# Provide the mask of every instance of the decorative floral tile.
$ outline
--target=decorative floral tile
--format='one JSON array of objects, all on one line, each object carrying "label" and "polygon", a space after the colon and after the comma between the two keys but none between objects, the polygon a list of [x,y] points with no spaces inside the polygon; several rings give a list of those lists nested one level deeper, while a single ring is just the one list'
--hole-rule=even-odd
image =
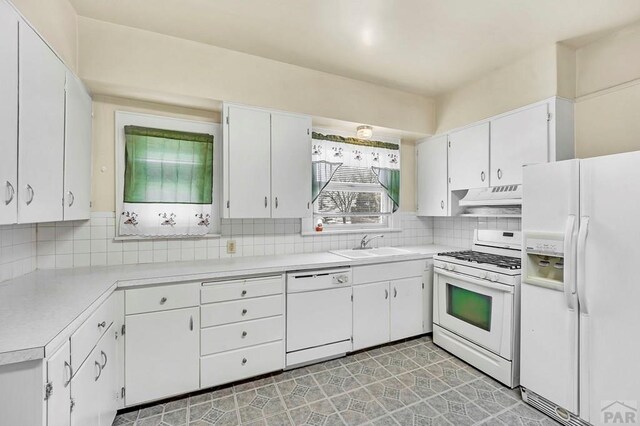
[{"label": "decorative floral tile", "polygon": [[341,367],[336,369],[319,372],[313,375],[314,378],[328,397],[347,392],[361,386],[345,367]]},{"label": "decorative floral tile", "polygon": [[238,412],[234,397],[233,395],[220,398],[210,401],[194,405],[190,405],[189,410],[189,423],[199,421],[214,425],[234,426],[239,424],[238,417]]},{"label": "decorative floral tile", "polygon": [[426,366],[445,360],[443,356],[436,351],[434,351],[422,345],[419,345],[406,348],[399,351],[417,364],[422,367]]},{"label": "decorative floral tile", "polygon": [[470,371],[468,368],[464,368],[454,363],[450,360],[447,360],[431,365],[425,367],[425,369],[433,375],[452,387],[455,387],[473,380],[479,376],[474,371]]},{"label": "decorative floral tile", "polygon": [[410,389],[421,398],[427,398],[451,389],[451,387],[424,369],[417,369],[397,376],[397,379]]},{"label": "decorative floral tile", "polygon": [[328,400],[324,399],[305,406],[294,409],[289,412],[289,414],[295,426],[309,425],[310,426],[341,426],[345,424],[340,417],[332,405]]},{"label": "decorative floral tile", "polygon": [[420,367],[416,363],[411,360],[405,355],[400,352],[394,352],[390,354],[383,355],[373,358],[385,367],[388,371],[394,375],[396,375],[413,370]]},{"label": "decorative floral tile", "polygon": [[283,399],[287,409],[291,409],[317,401],[325,397],[321,389],[311,375],[308,375],[291,380],[279,383],[276,385]]},{"label": "decorative floral tile", "polygon": [[455,390],[451,390],[430,398],[426,400],[428,404],[445,417],[450,422],[455,425],[465,426],[466,425],[472,425],[488,418],[489,414],[470,401]]},{"label": "decorative floral tile", "polygon": [[554,426],[559,424],[542,413],[522,402],[496,417],[509,426]]},{"label": "decorative floral tile", "polygon": [[498,387],[482,379],[477,379],[461,386],[455,389],[468,399],[474,402],[480,407],[491,414],[497,414],[507,408],[516,404],[520,401],[516,399],[502,386]]},{"label": "decorative floral tile", "polygon": [[377,401],[380,402],[387,411],[391,412],[407,406],[419,401],[420,398],[401,382],[395,378],[389,378],[389,379],[369,385],[366,388]]},{"label": "decorative floral tile", "polygon": [[285,411],[285,407],[281,400],[275,385],[271,384],[266,386],[236,394],[239,412],[242,423],[246,423],[260,419],[270,417],[274,415]]},{"label": "decorative floral tile", "polygon": [[356,379],[361,384],[365,385],[391,377],[391,373],[384,368],[379,362],[372,358],[368,358],[361,361],[357,361],[353,363],[349,364],[345,367]]},{"label": "decorative floral tile", "polygon": [[448,422],[443,418],[439,412],[425,402],[421,402],[400,410],[392,414],[396,421],[403,426],[420,426],[427,425],[448,424]]},{"label": "decorative floral tile", "polygon": [[385,410],[379,402],[363,388],[360,388],[345,394],[332,397],[331,401],[338,411],[345,422],[349,425],[359,425],[373,420],[386,414]]}]

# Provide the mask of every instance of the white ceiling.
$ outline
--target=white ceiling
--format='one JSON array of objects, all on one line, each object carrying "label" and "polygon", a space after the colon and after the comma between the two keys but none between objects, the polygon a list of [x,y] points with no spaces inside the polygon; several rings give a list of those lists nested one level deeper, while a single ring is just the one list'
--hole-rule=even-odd
[{"label": "white ceiling", "polygon": [[214,45],[301,66],[426,95],[436,95],[460,85],[491,70],[513,61],[534,49],[555,42],[569,39],[588,40],[588,34],[610,31],[640,19],[640,1],[636,0],[70,0],[80,15]]}]

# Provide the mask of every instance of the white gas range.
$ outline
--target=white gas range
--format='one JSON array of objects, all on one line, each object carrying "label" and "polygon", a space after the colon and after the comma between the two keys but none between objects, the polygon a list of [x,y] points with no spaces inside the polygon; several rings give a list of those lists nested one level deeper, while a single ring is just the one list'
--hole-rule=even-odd
[{"label": "white gas range", "polygon": [[439,253],[434,259],[434,290],[433,337],[434,343],[510,387],[519,386],[519,328],[521,257],[521,233],[513,231],[475,230],[472,250],[456,252]]}]

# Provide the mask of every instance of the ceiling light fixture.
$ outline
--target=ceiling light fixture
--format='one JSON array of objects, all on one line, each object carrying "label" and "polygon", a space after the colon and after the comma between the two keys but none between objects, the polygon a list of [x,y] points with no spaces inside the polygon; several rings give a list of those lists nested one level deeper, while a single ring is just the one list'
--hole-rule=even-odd
[{"label": "ceiling light fixture", "polygon": [[357,126],[357,137],[361,139],[370,139],[372,136],[372,127],[367,125]]}]

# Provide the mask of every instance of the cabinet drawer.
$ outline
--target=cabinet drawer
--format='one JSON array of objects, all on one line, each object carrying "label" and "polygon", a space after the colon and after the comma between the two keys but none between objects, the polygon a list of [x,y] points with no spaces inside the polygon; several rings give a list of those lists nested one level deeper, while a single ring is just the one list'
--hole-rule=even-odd
[{"label": "cabinet drawer", "polygon": [[102,303],[72,335],[70,339],[71,349],[71,367],[75,373],[99,341],[101,337],[113,322],[115,318],[117,297],[113,293],[107,300]]},{"label": "cabinet drawer", "polygon": [[279,370],[284,367],[284,346],[282,341],[278,341],[262,345],[250,347],[229,352],[222,353],[201,358],[201,388],[205,388],[219,385]]},{"label": "cabinet drawer", "polygon": [[422,260],[409,261],[379,264],[353,267],[353,281],[354,285],[358,284],[388,281],[412,277],[421,276],[424,270],[425,264]]},{"label": "cabinet drawer", "polygon": [[139,289],[125,290],[125,304],[126,314],[134,314],[190,307],[199,305],[199,295],[200,283],[186,283],[186,284],[158,286]]},{"label": "cabinet drawer", "polygon": [[283,314],[283,309],[284,295],[275,295],[266,297],[242,300],[205,305],[201,307],[201,327],[208,327],[267,317],[281,315]]},{"label": "cabinet drawer", "polygon": [[201,355],[207,355],[265,343],[284,339],[284,324],[282,316],[268,318],[249,321],[209,328],[201,330]]},{"label": "cabinet drawer", "polygon": [[283,290],[282,277],[277,275],[276,277],[269,277],[234,281],[214,283],[204,283],[201,292],[201,303],[209,303],[243,299],[279,294],[282,294]]}]

